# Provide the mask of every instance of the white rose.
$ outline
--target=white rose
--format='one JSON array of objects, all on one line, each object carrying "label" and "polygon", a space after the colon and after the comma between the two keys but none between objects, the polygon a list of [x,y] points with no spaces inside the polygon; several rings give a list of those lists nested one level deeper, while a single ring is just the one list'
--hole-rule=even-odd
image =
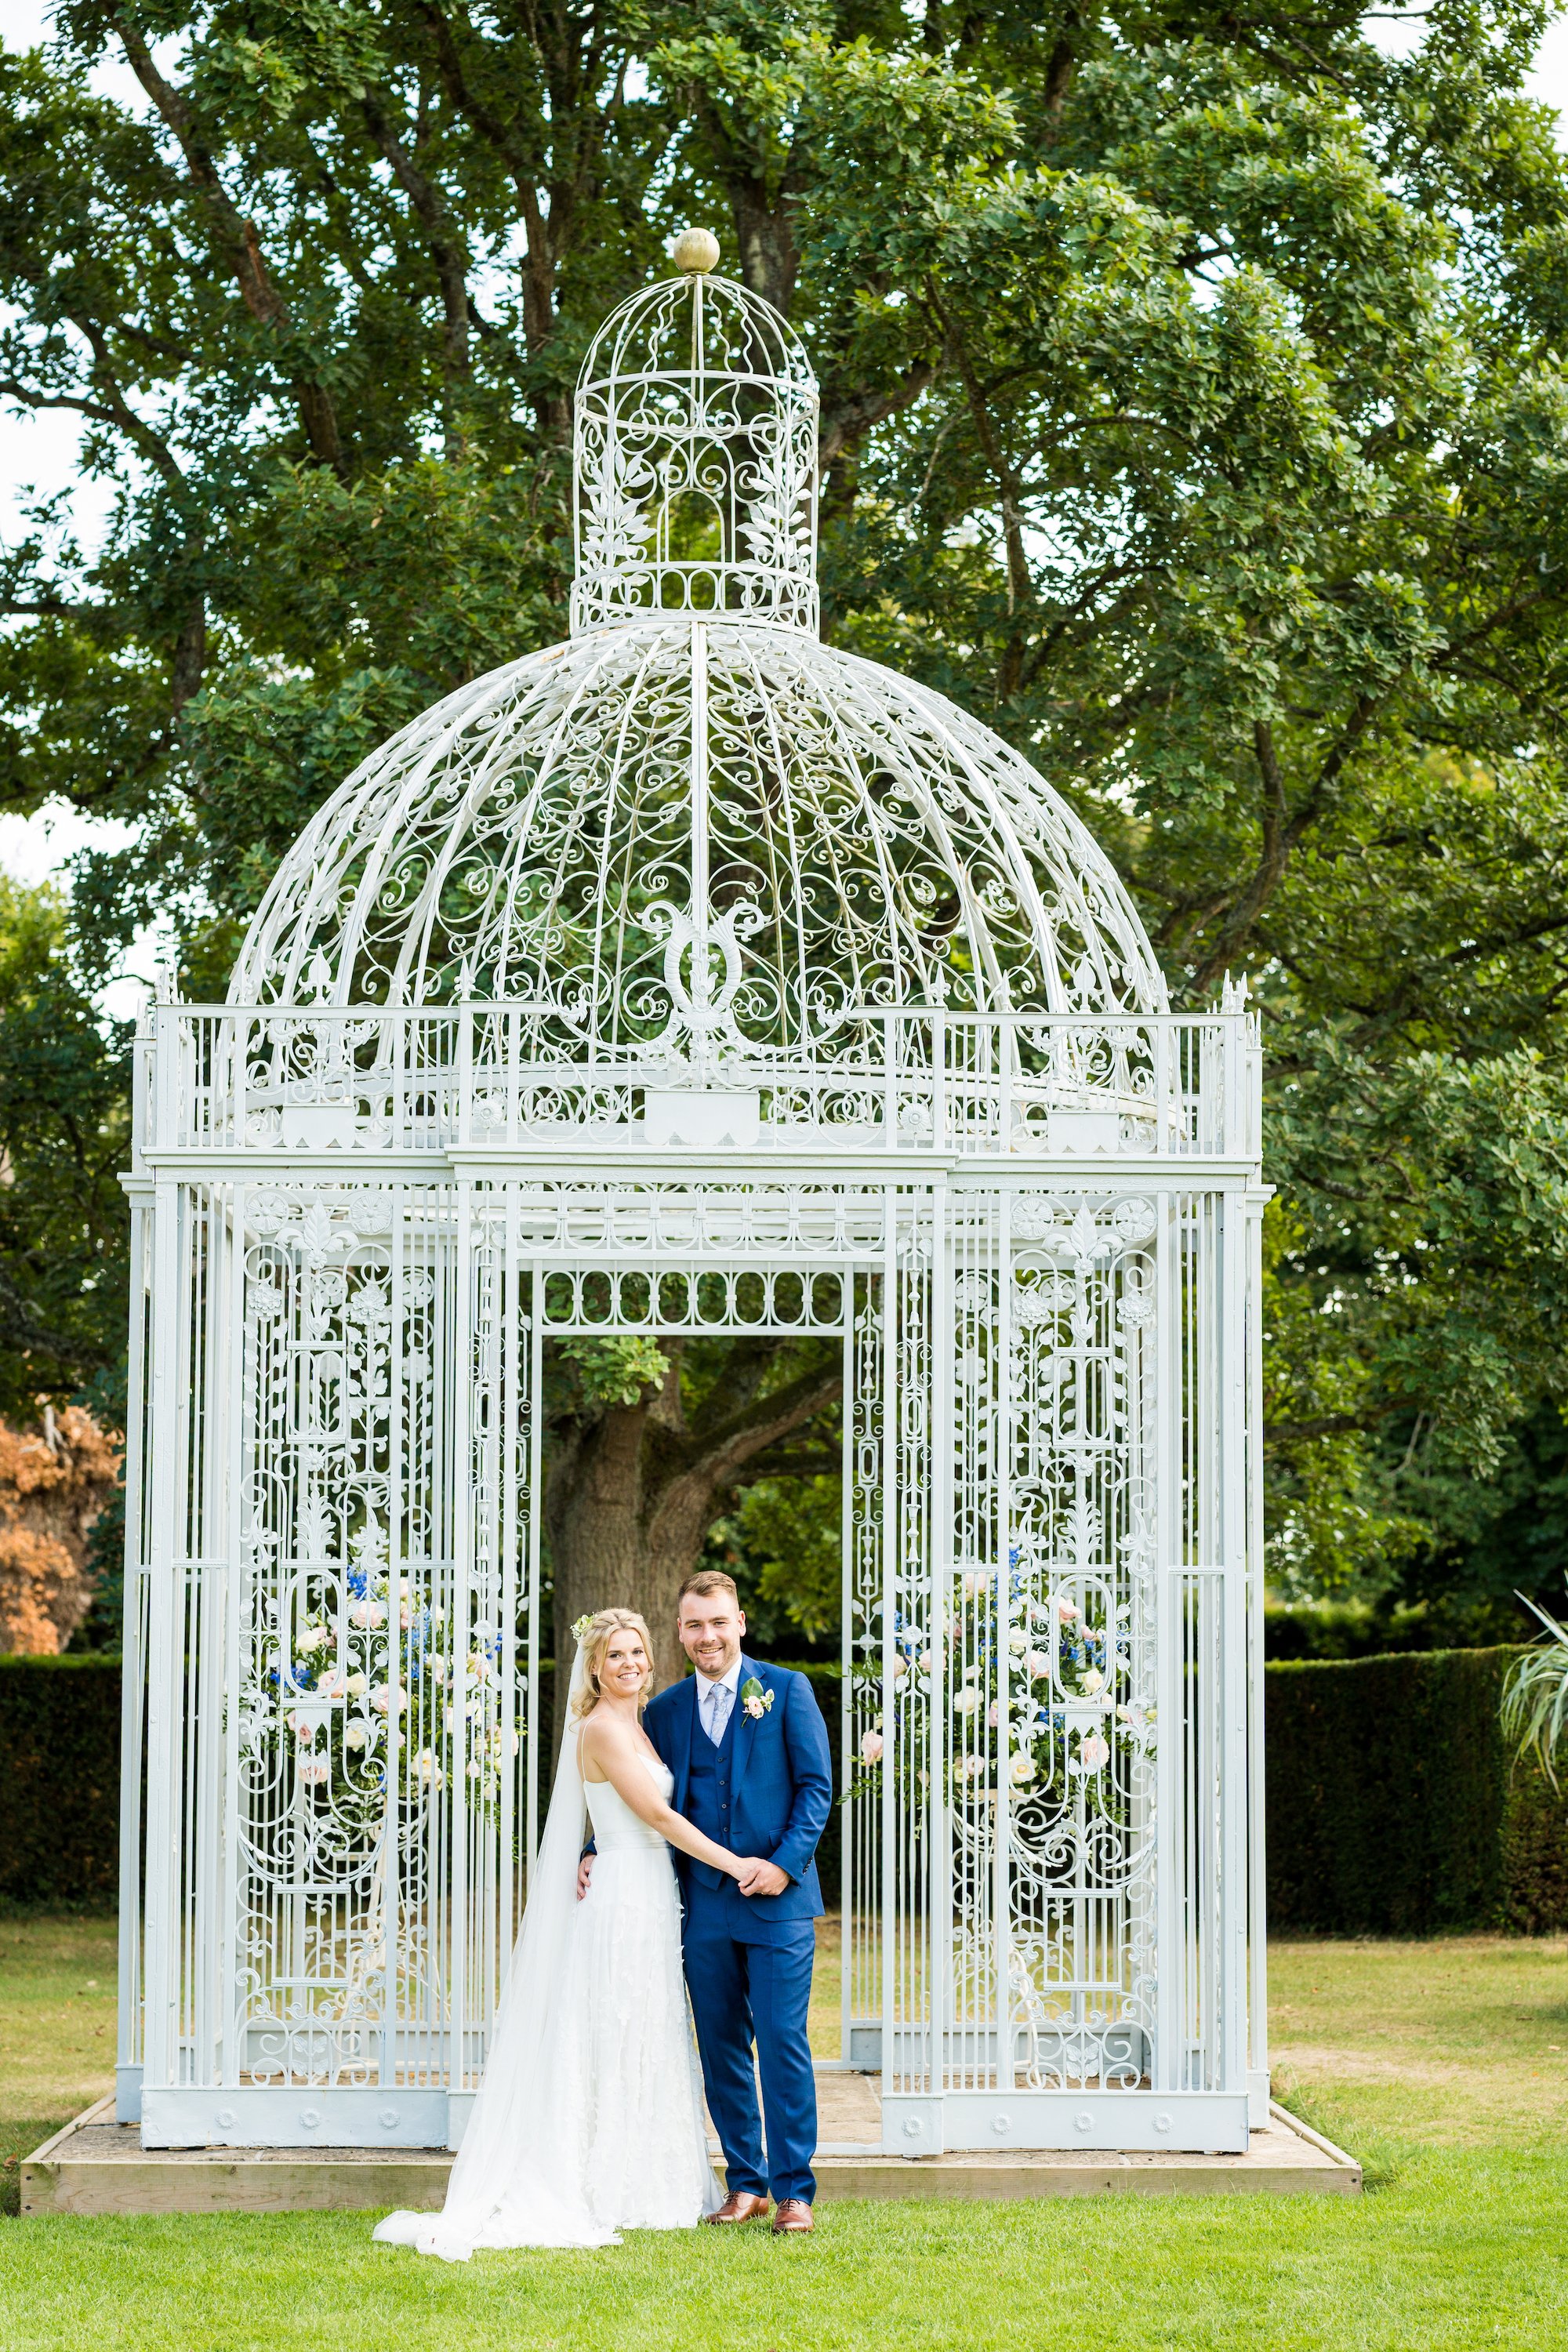
[{"label": "white rose", "polygon": [[343,1744],[346,1748],[356,1750],[363,1749],[368,1742],[368,1729],[364,1722],[356,1720],[346,1725],[343,1733]]},{"label": "white rose", "polygon": [[372,1628],[378,1628],[386,1622],[387,1608],[384,1601],[372,1601],[365,1604],[365,1623]]},{"label": "white rose", "polygon": [[1092,1666],[1085,1670],[1081,1679],[1081,1689],[1084,1695],[1090,1696],[1097,1694],[1102,1688],[1104,1677],[1101,1670]]},{"label": "white rose", "polygon": [[1015,1654],[1023,1655],[1029,1647],[1026,1633],[1020,1630],[1016,1629],[1009,1633],[1008,1641],[1009,1650]]},{"label": "white rose", "polygon": [[982,1693],[972,1685],[966,1685],[955,1694],[952,1703],[954,1712],[963,1715],[972,1715],[978,1711],[982,1704]]},{"label": "white rose", "polygon": [[446,1675],[446,1661],[437,1655],[429,1659],[428,1671],[432,1680],[437,1683],[443,1682]]},{"label": "white rose", "polygon": [[1028,1650],[1024,1657],[1026,1669],[1031,1680],[1044,1680],[1048,1678],[1050,1671],[1050,1663],[1047,1655],[1037,1650]]},{"label": "white rose", "polygon": [[1033,1780],[1036,1773],[1036,1766],[1034,1757],[1026,1751],[1014,1755],[1009,1769],[1009,1778],[1015,1785],[1022,1786]]},{"label": "white rose", "polygon": [[1056,1604],[1058,1620],[1064,1624],[1070,1624],[1079,1621],[1082,1613],[1076,1602],[1064,1596],[1058,1596]]},{"label": "white rose", "polygon": [[371,1622],[371,1604],[363,1601],[360,1601],[352,1607],[349,1613],[350,1623],[354,1627],[362,1629],[368,1627]]},{"label": "white rose", "polygon": [[307,1625],[298,1634],[295,1646],[298,1654],[310,1654],[321,1646],[325,1637],[323,1628]]},{"label": "white rose", "polygon": [[346,1694],[353,1697],[363,1697],[368,1687],[367,1677],[363,1673],[356,1672],[348,1675],[344,1686]]}]

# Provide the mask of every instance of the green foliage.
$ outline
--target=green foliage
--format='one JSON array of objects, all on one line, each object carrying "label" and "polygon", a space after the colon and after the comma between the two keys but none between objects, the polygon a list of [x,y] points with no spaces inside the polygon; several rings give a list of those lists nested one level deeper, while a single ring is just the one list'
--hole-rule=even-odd
[{"label": "green foliage", "polygon": [[121,1661],[117,1656],[0,1657],[0,1905],[94,1908],[111,1905],[118,1882],[119,1836]]},{"label": "green foliage", "polygon": [[731,1518],[733,1538],[747,1563],[758,1599],[776,1610],[810,1642],[817,1642],[838,1628],[841,1612],[842,1541],[842,1483],[837,1477],[819,1475],[802,1479],[763,1479],[744,1490]]},{"label": "green foliage", "polygon": [[[125,1205],[118,1177],[128,1152],[128,1031],[100,1022],[73,974],[65,946],[66,906],[51,888],[28,890],[0,875],[0,1414],[30,1416],[40,1395],[59,1401],[101,1379],[122,1358],[126,1312]],[[111,1391],[96,1400],[113,1420]]]},{"label": "green foliage", "polygon": [[1511,1768],[1498,1713],[1504,1682],[1519,1654],[1511,1646],[1268,1666],[1265,1680],[1269,1922],[1272,1932],[1406,1936],[1500,1927],[1535,1933],[1568,1927],[1568,1814],[1534,1768]]},{"label": "green foliage", "polygon": [[1520,1760],[1533,1759],[1555,1790],[1557,1757],[1568,1727],[1568,1632],[1536,1602],[1528,1603],[1547,1631],[1544,1638],[1517,1659],[1506,1679],[1500,1711],[1501,1728]]},{"label": "green foliage", "polygon": [[[635,1336],[625,1338],[563,1338],[553,1342],[552,1352],[560,1367],[571,1366],[572,1405],[591,1413],[614,1406],[631,1407],[638,1402],[646,1387],[659,1388],[668,1374],[670,1360],[654,1340]],[[553,1382],[549,1392],[553,1418],[565,1409],[565,1399],[557,1399]]]},{"label": "green foliage", "polygon": [[1536,0],[1437,0],[1410,57],[1384,58],[1351,6],[1215,9],[892,6],[884,0],[674,0],[545,16],[511,7],[66,4],[49,49],[0,58],[0,384],[23,410],[62,404],[84,420],[84,467],[114,486],[111,526],[95,552],[42,511],[0,565],[0,794],[21,809],[55,792],[140,828],[131,850],[84,863],[75,891],[81,970],[97,972],[152,911],[178,922],[191,985],[212,990],[284,844],[353,761],[414,709],[562,629],[571,381],[592,327],[689,218],[718,222],[731,267],[792,313],[823,373],[824,581],[827,634],[954,694],[1026,751],[1108,845],[1142,905],[1180,1002],[1206,1002],[1226,970],[1247,974],[1268,1013],[1270,1546],[1288,1591],[1434,1590],[1463,1570],[1489,1484],[1530,1472],[1514,1433],[1568,1396],[1562,1242],[1568,927],[1568,181],[1546,111],[1521,94],[1545,15]]}]

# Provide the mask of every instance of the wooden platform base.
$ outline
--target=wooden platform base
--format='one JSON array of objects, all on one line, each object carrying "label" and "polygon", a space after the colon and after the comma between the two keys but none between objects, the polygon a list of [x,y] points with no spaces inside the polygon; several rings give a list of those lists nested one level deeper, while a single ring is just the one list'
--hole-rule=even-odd
[{"label": "wooden platform base", "polygon": [[[1277,2106],[1245,2154],[1225,2155],[981,2152],[912,2158],[882,2156],[876,2145],[874,2094],[864,2077],[824,2075],[819,2082],[823,2147],[816,2160],[820,2199],[929,2199],[995,2200],[1113,2193],[1203,2195],[1257,2193],[1357,2194],[1363,2185],[1360,2165]],[[20,2186],[22,2216],[300,2211],[398,2207],[435,2210],[444,2200],[452,2157],[443,2150],[142,2150],[136,2126],[116,2126],[110,2099],[87,2111],[23,2162]]]}]

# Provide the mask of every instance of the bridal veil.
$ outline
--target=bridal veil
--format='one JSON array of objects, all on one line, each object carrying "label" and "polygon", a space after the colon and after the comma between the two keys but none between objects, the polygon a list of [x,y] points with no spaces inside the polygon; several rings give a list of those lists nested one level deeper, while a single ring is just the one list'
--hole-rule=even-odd
[{"label": "bridal veil", "polygon": [[585,1684],[584,1652],[579,1645],[570,1683],[567,1720],[547,1819],[529,1885],[524,1917],[498,2012],[484,2074],[451,2174],[445,2205],[440,2214],[394,2211],[375,2228],[374,2239],[461,2262],[481,2246],[599,2246],[619,2242],[616,2233],[595,2220],[581,2189],[580,2140],[586,2127],[586,2089],[573,2036],[559,2031],[563,2004],[570,1990],[570,1957],[585,1803],[577,1738],[572,1736],[576,1701]]}]

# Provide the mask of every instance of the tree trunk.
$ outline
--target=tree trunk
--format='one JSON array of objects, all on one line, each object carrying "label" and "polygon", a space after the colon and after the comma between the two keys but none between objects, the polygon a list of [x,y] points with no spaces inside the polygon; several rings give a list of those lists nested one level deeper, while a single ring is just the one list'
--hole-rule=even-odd
[{"label": "tree trunk", "polygon": [[756,1395],[757,1379],[738,1384],[740,1403],[731,1412],[720,1399],[689,1425],[683,1411],[679,1355],[659,1389],[635,1403],[556,1423],[551,1429],[543,1508],[552,1566],[557,1689],[564,1694],[574,1652],[570,1629],[578,1617],[607,1606],[630,1606],[646,1617],[653,1641],[658,1688],[678,1680],[686,1664],[675,1631],[679,1587],[700,1560],[709,1530],[739,1473],[837,1400],[842,1384],[837,1370],[809,1371],[771,1395]]},{"label": "tree trunk", "polygon": [[684,1659],[675,1634],[676,1601],[680,1583],[700,1555],[713,1514],[710,1493],[692,1531],[690,1510],[684,1515],[680,1541],[660,1539],[671,1515],[649,1493],[649,1424],[660,1397],[633,1406],[611,1408],[595,1423],[571,1426],[558,1433],[547,1479],[545,1508],[553,1576],[557,1685],[563,1693],[574,1653],[570,1629],[580,1616],[611,1605],[631,1607],[646,1617],[653,1639],[658,1688],[679,1678]]}]

